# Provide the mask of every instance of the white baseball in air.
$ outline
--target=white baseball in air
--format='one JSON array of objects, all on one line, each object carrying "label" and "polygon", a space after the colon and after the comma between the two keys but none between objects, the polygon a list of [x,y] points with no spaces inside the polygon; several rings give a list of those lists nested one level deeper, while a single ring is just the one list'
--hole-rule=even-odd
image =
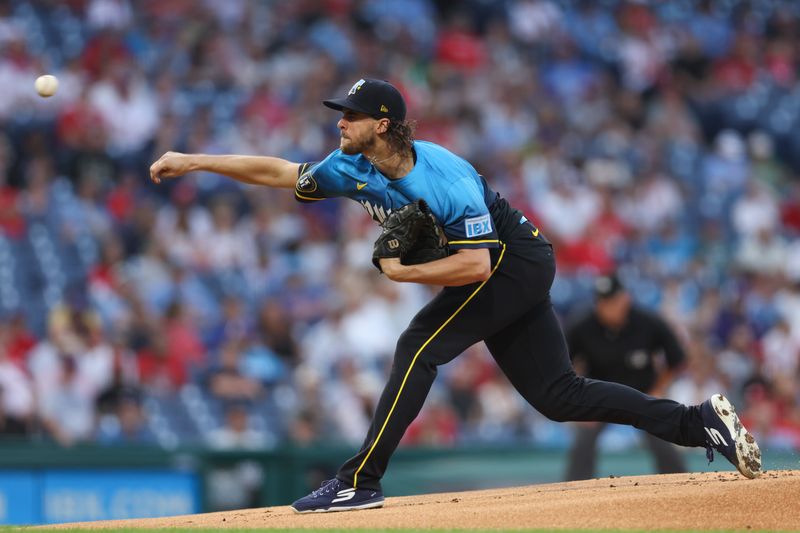
[{"label": "white baseball in air", "polygon": [[49,97],[56,93],[58,86],[58,80],[55,76],[47,74],[49,75],[43,75],[38,77],[35,82],[35,88],[38,94],[43,97]]}]

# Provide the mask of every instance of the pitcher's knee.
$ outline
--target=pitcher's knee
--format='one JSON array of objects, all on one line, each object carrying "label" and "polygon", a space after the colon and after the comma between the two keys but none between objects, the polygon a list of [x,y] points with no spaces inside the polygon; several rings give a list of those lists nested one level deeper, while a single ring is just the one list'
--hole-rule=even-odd
[{"label": "pitcher's knee", "polygon": [[549,401],[537,405],[536,408],[539,412],[552,421],[561,422],[566,422],[572,420],[568,409],[565,408],[565,405],[554,400],[547,400]]},{"label": "pitcher's knee", "polygon": [[412,335],[411,335],[406,331],[400,335],[396,344],[395,351],[395,361],[399,356],[403,356],[409,359],[413,357],[415,350],[415,345],[416,343]]},{"label": "pitcher's knee", "polygon": [[398,340],[393,358],[392,369],[392,373],[399,372],[403,374],[411,367],[435,374],[437,365],[433,354],[428,350],[419,351],[422,344],[416,336],[405,331]]},{"label": "pitcher's knee", "polygon": [[582,393],[585,379],[572,372],[563,375],[548,388],[546,395],[541,395],[532,402],[533,406],[542,414],[552,421],[563,422],[578,420],[580,419],[578,415],[575,411],[576,405],[580,404],[579,399]]},{"label": "pitcher's knee", "polygon": [[[398,339],[395,351],[395,360],[401,360],[408,363],[413,361],[415,365],[424,365],[435,367],[445,363],[452,359],[451,352],[445,352],[439,344],[435,342],[430,342],[432,332],[420,331],[409,328],[402,333]],[[457,355],[459,351],[454,352]]]}]

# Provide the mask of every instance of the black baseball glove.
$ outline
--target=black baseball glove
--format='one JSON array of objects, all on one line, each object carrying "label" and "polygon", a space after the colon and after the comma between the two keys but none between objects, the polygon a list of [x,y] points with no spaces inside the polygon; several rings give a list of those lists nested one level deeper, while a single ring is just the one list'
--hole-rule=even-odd
[{"label": "black baseball glove", "polygon": [[373,254],[373,264],[380,270],[379,258],[400,258],[402,264],[407,265],[424,263],[446,257],[448,253],[446,240],[442,231],[424,200],[420,199],[393,211],[382,224],[382,233],[375,242]]}]

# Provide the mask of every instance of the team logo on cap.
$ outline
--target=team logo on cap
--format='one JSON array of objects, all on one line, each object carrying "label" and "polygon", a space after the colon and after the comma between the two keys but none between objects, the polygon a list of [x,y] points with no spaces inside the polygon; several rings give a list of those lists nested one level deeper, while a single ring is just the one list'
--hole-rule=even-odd
[{"label": "team logo on cap", "polygon": [[356,93],[356,92],[360,90],[365,81],[364,79],[360,79],[359,81],[354,84],[351,88],[348,93],[348,95],[352,95]]}]

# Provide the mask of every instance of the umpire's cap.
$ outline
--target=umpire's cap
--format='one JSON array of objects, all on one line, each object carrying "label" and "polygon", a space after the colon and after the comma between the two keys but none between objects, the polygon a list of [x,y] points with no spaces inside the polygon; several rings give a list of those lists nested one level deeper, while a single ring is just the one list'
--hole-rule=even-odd
[{"label": "umpire's cap", "polygon": [[597,277],[594,281],[594,294],[596,299],[600,300],[611,297],[625,290],[624,287],[618,277],[614,274],[610,274]]},{"label": "umpire's cap", "polygon": [[352,86],[346,97],[322,101],[325,106],[339,111],[347,109],[367,114],[375,118],[387,118],[398,121],[404,121],[406,113],[406,106],[403,98],[398,89],[386,81],[366,78],[362,78]]}]

